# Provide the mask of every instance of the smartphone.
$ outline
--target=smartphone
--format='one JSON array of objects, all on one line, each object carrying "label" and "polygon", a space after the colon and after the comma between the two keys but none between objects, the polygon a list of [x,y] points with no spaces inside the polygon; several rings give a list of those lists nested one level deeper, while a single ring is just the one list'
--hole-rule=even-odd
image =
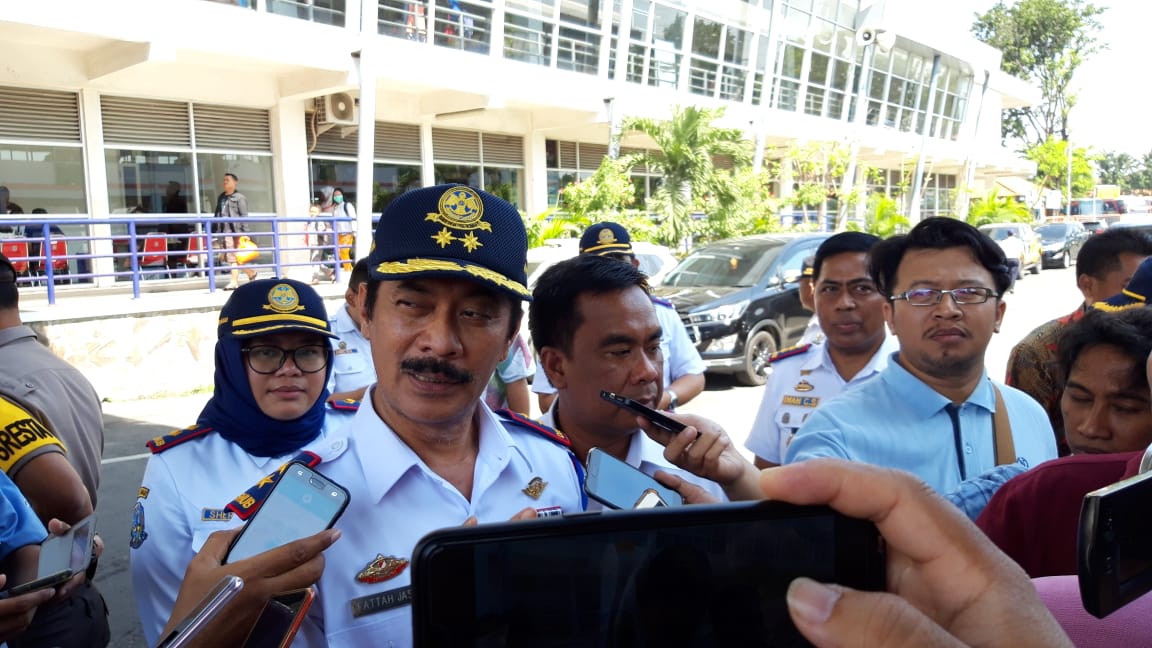
[{"label": "smartphone", "polygon": [[244,644],[244,648],[289,648],[298,631],[301,623],[315,598],[315,589],[308,587],[272,597],[266,605]]},{"label": "smartphone", "polygon": [[67,533],[59,536],[50,535],[41,543],[36,578],[32,581],[14,586],[0,593],[0,599],[22,595],[37,590],[62,584],[77,574],[87,569],[92,560],[93,544],[95,533],[95,512],[86,518],[72,525]]},{"label": "smartphone", "polygon": [[569,646],[627,646],[639,648],[808,645],[792,624],[784,599],[789,583],[800,575],[874,592],[885,588],[885,549],[873,523],[845,517],[825,507],[800,507],[779,502],[763,501],[693,506],[540,520],[530,524],[505,523],[437,530],[424,537],[414,549],[412,570],[414,643],[421,648],[500,646],[534,648]]},{"label": "smartphone", "polygon": [[224,563],[239,561],[330,528],[345,510],[350,498],[347,490],[302,463],[292,462],[286,468],[270,493],[233,542]]},{"label": "smartphone", "polygon": [[683,497],[676,491],[661,484],[652,477],[630,465],[597,448],[592,448],[588,453],[586,476],[584,484],[585,492],[592,498],[613,509],[634,509],[652,497],[646,493],[653,492],[667,506],[682,506],[684,502]]},{"label": "smartphone", "polygon": [[225,607],[243,589],[243,580],[236,576],[224,576],[212,590],[201,599],[194,610],[177,624],[172,632],[158,643],[156,648],[180,648],[186,645],[202,631]]},{"label": "smartphone", "polygon": [[685,429],[687,425],[669,417],[659,411],[642,404],[630,398],[618,395],[612,392],[602,390],[600,394],[601,398],[618,406],[648,419],[655,426],[671,433],[675,434]]},{"label": "smartphone", "polygon": [[1148,504],[1152,499],[1152,471],[1125,480],[1087,494],[1083,500],[1079,524],[1078,552],[1078,580],[1084,609],[1098,618],[1102,618],[1152,590],[1152,521],[1147,514]]}]

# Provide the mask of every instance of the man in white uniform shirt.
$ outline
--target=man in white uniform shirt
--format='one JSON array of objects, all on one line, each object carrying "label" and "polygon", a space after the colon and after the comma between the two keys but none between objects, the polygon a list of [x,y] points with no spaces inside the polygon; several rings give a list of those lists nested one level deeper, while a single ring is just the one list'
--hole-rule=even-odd
[{"label": "man in white uniform shirt", "polygon": [[871,378],[887,364],[888,356],[899,348],[896,340],[886,334],[883,312],[884,297],[877,290],[868,272],[868,251],[881,239],[863,232],[845,232],[830,237],[818,248],[812,266],[814,281],[814,309],[825,338],[822,343],[801,345],[775,353],[769,360],[772,367],[756,419],[745,445],[756,455],[755,466],[765,468],[780,465],[792,437],[817,407],[846,389]]},{"label": "man in white uniform shirt", "polygon": [[350,274],[348,286],[345,295],[345,304],[337,308],[329,321],[330,330],[338,337],[331,341],[333,352],[333,370],[327,387],[330,394],[329,400],[335,402],[347,400],[361,401],[368,386],[375,382],[376,375],[372,360],[370,343],[360,332],[361,321],[359,311],[359,287],[368,280],[367,259],[362,259],[355,264]]},{"label": "man in white uniform shirt", "polygon": [[[662,379],[663,391],[656,409],[674,410],[677,406],[685,404],[702,392],[705,385],[704,373],[706,366],[698,351],[689,336],[674,305],[666,300],[649,295],[655,307],[655,312],[663,331],[660,343],[663,359]],[[640,264],[633,251],[627,229],[615,222],[601,222],[587,228],[580,238],[580,254],[604,257],[627,263],[638,269]],[[531,390],[538,395],[541,412],[547,411],[557,391],[538,362]]]},{"label": "man in white uniform shirt", "polygon": [[[651,436],[638,426],[637,416],[600,398],[601,390],[608,390],[655,408],[661,397],[662,328],[648,294],[645,275],[630,265],[583,254],[550,267],[539,279],[533,291],[534,306],[529,322],[533,340],[549,377],[559,394],[541,421],[569,437],[576,456],[585,461],[590,448],[596,447],[653,477],[660,470],[702,487],[717,499],[758,499],[758,472],[742,457],[719,426],[704,418],[680,415],[676,417],[693,426],[675,435],[651,427]],[[589,510],[600,508],[597,504],[589,502]]]}]

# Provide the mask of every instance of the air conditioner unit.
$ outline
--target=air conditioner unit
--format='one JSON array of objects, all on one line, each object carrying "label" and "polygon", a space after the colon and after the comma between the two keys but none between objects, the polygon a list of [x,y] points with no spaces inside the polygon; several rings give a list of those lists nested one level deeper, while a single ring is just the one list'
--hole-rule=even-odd
[{"label": "air conditioner unit", "polygon": [[355,99],[350,93],[339,92],[328,95],[323,98],[323,107],[320,122],[325,124],[346,125],[358,125],[358,110]]}]

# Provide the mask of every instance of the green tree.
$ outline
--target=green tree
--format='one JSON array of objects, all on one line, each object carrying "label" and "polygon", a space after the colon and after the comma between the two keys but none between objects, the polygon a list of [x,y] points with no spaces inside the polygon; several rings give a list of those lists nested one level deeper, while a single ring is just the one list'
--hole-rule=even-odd
[{"label": "green tree", "polygon": [[771,193],[772,176],[766,171],[755,172],[749,166],[735,170],[727,180],[731,185],[735,201],[723,207],[711,195],[699,200],[697,206],[707,217],[697,230],[697,244],[706,240],[717,240],[755,234],[774,232],[780,230],[778,202]]},{"label": "green tree", "polygon": [[1011,197],[1000,197],[997,190],[993,189],[986,196],[972,200],[968,213],[967,222],[976,227],[990,223],[1015,222],[1031,222],[1032,216],[1027,207]]},{"label": "green tree", "polygon": [[847,230],[862,231],[884,238],[908,231],[910,224],[909,219],[899,213],[898,203],[893,199],[881,193],[874,193],[868,197],[865,220],[862,225],[856,222],[848,222]]},{"label": "green tree", "polygon": [[664,180],[649,200],[648,208],[660,214],[664,231],[661,238],[669,244],[677,245],[694,231],[691,215],[699,198],[711,198],[720,209],[728,210],[738,199],[730,174],[713,167],[716,156],[728,156],[737,168],[748,164],[751,157],[750,146],[739,129],[715,127],[712,123],[723,115],[723,108],[710,109],[689,106],[673,108],[671,121],[662,121],[633,117],[623,119],[623,130],[645,133],[659,146],[659,154],[643,153],[626,156],[623,160],[627,167],[644,166],[660,174]]},{"label": "green tree", "polygon": [[628,173],[629,168],[623,160],[615,160],[605,157],[591,178],[574,182],[561,190],[560,199],[561,206],[577,218],[602,219],[633,206],[635,202],[635,187]]},{"label": "green tree", "polygon": [[[1025,153],[1026,157],[1037,164],[1036,183],[1045,189],[1054,189],[1063,193],[1066,189],[1068,173],[1068,142],[1051,137],[1043,143],[1029,148]],[[1072,189],[1073,197],[1090,195],[1096,183],[1093,171],[1092,159],[1087,148],[1072,148]]]},{"label": "green tree", "polygon": [[1096,162],[1100,183],[1105,184],[1119,185],[1123,190],[1127,190],[1131,185],[1132,176],[1137,170],[1137,161],[1129,154],[1120,152],[1106,151],[1100,155]]},{"label": "green tree", "polygon": [[1086,58],[1100,50],[1104,41],[1100,36],[1101,26],[1097,19],[1105,9],[1084,0],[1018,0],[1009,6],[1002,1],[981,15],[977,15],[972,30],[976,37],[1002,52],[1001,68],[1007,73],[1031,82],[1040,88],[1043,97],[1037,105],[1007,111],[1002,121],[1002,133],[1005,139],[1018,138],[1028,146],[1039,145],[1054,136],[1068,140],[1068,116],[1077,98],[1068,91],[1075,71]]},{"label": "green tree", "polygon": [[528,249],[545,245],[547,240],[557,238],[570,238],[579,236],[590,223],[585,219],[557,213],[555,209],[550,208],[532,217],[521,211],[521,216],[525,224],[528,240]]},{"label": "green tree", "polygon": [[836,199],[848,163],[849,149],[838,142],[815,142],[803,145],[794,145],[787,151],[785,159],[791,163],[794,192],[792,198],[794,205],[809,209],[817,209],[820,224],[824,223],[827,215],[829,199]]}]

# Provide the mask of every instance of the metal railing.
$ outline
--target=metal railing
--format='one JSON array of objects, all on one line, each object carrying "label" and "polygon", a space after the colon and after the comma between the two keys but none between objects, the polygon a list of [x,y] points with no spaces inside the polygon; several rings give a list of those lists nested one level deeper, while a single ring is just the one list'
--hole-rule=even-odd
[{"label": "metal railing", "polygon": [[[334,281],[341,281],[350,260],[340,260],[341,247],[339,240],[340,230],[355,231],[355,222],[347,218],[254,216],[227,219],[208,216],[185,218],[143,215],[139,218],[21,220],[6,218],[0,221],[0,249],[17,270],[17,285],[29,291],[45,290],[48,303],[54,304],[61,293],[78,296],[93,287],[130,285],[133,298],[140,298],[144,282],[165,281],[169,290],[201,289],[205,278],[210,292],[218,289],[218,272],[229,273],[233,267],[221,259],[224,236],[248,236],[256,246],[257,259],[240,267],[282,276],[291,268],[310,268],[314,274],[326,274]],[[212,226],[237,221],[249,225],[250,232],[212,232]],[[308,226],[325,225],[327,232],[307,231]]]}]

